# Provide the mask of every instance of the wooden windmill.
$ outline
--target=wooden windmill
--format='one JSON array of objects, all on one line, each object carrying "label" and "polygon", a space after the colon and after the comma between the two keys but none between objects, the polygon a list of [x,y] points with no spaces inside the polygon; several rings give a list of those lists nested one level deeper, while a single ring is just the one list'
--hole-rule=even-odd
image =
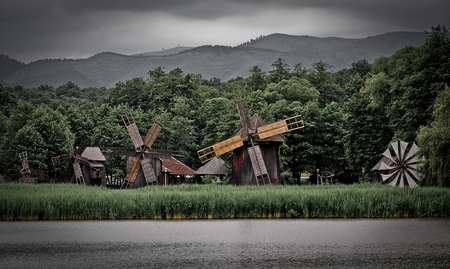
[{"label": "wooden windmill", "polygon": [[47,172],[45,171],[34,170],[30,169],[27,150],[23,152],[19,153],[19,158],[21,159],[22,167],[20,174],[19,183],[28,183],[32,184],[36,183],[36,178],[42,178],[47,176]]},{"label": "wooden windmill", "polygon": [[67,178],[71,183],[91,185],[99,185],[106,186],[105,171],[105,166],[106,160],[98,147],[88,147],[88,140],[83,140],[78,147],[74,148],[67,133],[66,132],[66,137],[69,148],[70,154],[68,155],[53,157],[52,161],[55,166],[63,162],[68,162],[70,163],[67,169]]},{"label": "wooden windmill", "polygon": [[160,150],[153,150],[151,147],[162,129],[162,125],[155,121],[150,128],[143,141],[142,139],[137,126],[131,114],[122,116],[123,121],[134,145],[134,149],[135,153],[127,172],[126,176],[121,188],[133,188],[137,177],[140,170],[142,170],[147,185],[150,184],[157,184],[157,177],[152,162],[153,158],[163,155],[168,155],[170,158],[170,153]]},{"label": "wooden windmill", "polygon": [[80,145],[75,149],[74,149],[70,139],[68,133],[66,133],[66,137],[70,153],[70,155],[66,155],[54,157],[52,157],[52,164],[57,165],[64,161],[65,162],[69,160],[70,164],[67,170],[67,179],[73,183],[80,184],[85,184],[85,179],[80,166],[80,162],[87,162],[87,160],[81,156],[87,147],[88,144],[86,140],[83,140]]},{"label": "wooden windmill", "polygon": [[[278,174],[279,169],[278,156],[276,154],[276,160],[262,151],[260,145],[262,145],[272,137],[276,136],[283,133],[299,129],[304,127],[303,117],[299,115],[292,117],[267,125],[260,120],[260,124],[257,124],[259,117],[256,115],[250,119],[247,102],[244,100],[237,101],[237,106],[242,126],[242,129],[233,137],[198,151],[199,159],[204,163],[214,158],[232,150],[234,151],[233,158],[233,169],[232,173],[235,177],[240,175],[241,179],[234,179],[237,184],[253,184],[254,182],[258,185],[263,184],[271,184],[272,180],[270,175]],[[248,166],[252,171],[253,179],[247,179],[242,174],[237,172],[243,166]],[[271,161],[270,168],[268,172],[266,163]],[[250,165],[247,164],[249,161]]]}]

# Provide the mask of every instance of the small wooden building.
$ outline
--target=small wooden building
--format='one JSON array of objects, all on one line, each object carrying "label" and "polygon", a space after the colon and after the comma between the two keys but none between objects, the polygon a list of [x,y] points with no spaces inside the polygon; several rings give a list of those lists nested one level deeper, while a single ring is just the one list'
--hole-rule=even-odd
[{"label": "small wooden building", "polygon": [[[80,162],[80,166],[86,185],[97,185],[106,186],[106,159],[99,147],[87,147],[80,156],[87,160],[86,162]],[[75,178],[74,175],[71,179],[71,183],[75,183]]]},{"label": "small wooden building", "polygon": [[[253,140],[253,143],[260,146],[263,159],[265,163],[269,177],[270,177],[271,184],[281,184],[281,175],[279,157],[280,146],[283,144],[284,140],[278,134],[264,139],[259,139],[256,135]],[[238,148],[233,151],[233,155],[231,179],[231,184],[242,185],[253,185],[257,184],[248,152],[247,150],[249,141],[245,141],[243,146]],[[266,125],[266,123],[256,114],[251,117],[251,126],[258,128]],[[242,134],[243,129],[241,129],[235,134],[238,135]]]},{"label": "small wooden building", "polygon": [[165,158],[161,159],[162,163],[162,175],[158,179],[158,184],[163,185],[175,184],[188,183],[197,183],[196,178],[197,172],[192,169],[175,158],[171,157],[172,158]]},{"label": "small wooden building", "polygon": [[204,165],[202,166],[196,171],[199,176],[212,175],[214,176],[216,181],[223,178],[223,177],[231,174],[231,170],[230,168],[226,166],[225,161],[220,158],[215,157]]}]

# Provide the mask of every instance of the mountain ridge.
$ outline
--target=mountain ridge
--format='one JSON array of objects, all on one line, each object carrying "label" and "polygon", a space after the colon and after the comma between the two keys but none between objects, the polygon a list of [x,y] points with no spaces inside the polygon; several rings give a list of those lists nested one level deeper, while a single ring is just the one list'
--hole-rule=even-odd
[{"label": "mountain ridge", "polygon": [[382,56],[389,56],[405,46],[419,46],[423,44],[426,38],[426,32],[392,32],[379,35],[356,39],[333,37],[296,36],[277,33],[255,39],[234,47],[229,46],[209,45],[194,47],[178,47],[162,51],[137,53],[132,55],[125,55],[112,52],[103,52],[84,59],[52,59],[40,60],[20,66],[16,69],[0,76],[0,83],[7,86],[37,87],[41,85],[60,86],[70,81],[83,88],[88,87],[114,87],[116,83],[138,77],[147,78],[150,70],[161,67],[167,72],[175,68],[181,68],[185,74],[190,73],[201,74],[205,79],[218,78],[224,81],[238,77],[248,77],[253,66],[258,66],[265,72],[271,70],[271,66],[277,59],[282,58],[292,68],[297,64],[301,63],[304,68],[310,68],[312,64],[322,61],[332,66],[334,71],[350,67],[352,63],[364,59],[371,62]]}]

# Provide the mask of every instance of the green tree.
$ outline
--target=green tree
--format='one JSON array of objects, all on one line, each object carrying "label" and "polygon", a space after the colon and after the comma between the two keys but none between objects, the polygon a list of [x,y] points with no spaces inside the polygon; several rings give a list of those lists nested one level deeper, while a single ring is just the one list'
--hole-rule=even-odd
[{"label": "green tree", "polygon": [[288,80],[291,76],[290,69],[288,65],[283,58],[279,58],[271,65],[273,69],[269,71],[269,75],[268,78],[269,82],[274,83],[278,83],[282,81],[283,80]]},{"label": "green tree", "polygon": [[419,167],[423,178],[420,185],[430,186],[450,187],[450,88],[446,86],[445,90],[440,93],[439,94],[434,107],[434,121],[428,126],[421,128],[418,135],[418,141],[420,149],[419,153],[424,159],[423,166]]},{"label": "green tree", "polygon": [[250,92],[256,91],[259,90],[263,90],[265,89],[267,85],[266,78],[266,74],[258,66],[254,66],[250,71],[251,75],[247,78],[247,82],[246,86],[248,87]]},{"label": "green tree", "polygon": [[328,104],[332,102],[340,102],[343,95],[342,89],[335,83],[334,78],[329,70],[333,66],[331,66],[321,61],[320,62],[314,63],[312,67],[307,75],[308,80],[312,85],[314,87],[318,90],[320,94],[319,99],[319,103],[320,107],[324,107]]}]

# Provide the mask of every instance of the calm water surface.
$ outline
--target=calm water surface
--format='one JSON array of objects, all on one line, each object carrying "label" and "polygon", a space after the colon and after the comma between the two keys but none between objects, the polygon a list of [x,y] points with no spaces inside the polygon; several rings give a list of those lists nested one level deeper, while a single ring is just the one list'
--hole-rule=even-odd
[{"label": "calm water surface", "polygon": [[141,220],[125,221],[43,221],[21,222],[0,222],[0,268],[450,268],[450,219],[379,219],[362,220],[212,220],[160,221]]}]

